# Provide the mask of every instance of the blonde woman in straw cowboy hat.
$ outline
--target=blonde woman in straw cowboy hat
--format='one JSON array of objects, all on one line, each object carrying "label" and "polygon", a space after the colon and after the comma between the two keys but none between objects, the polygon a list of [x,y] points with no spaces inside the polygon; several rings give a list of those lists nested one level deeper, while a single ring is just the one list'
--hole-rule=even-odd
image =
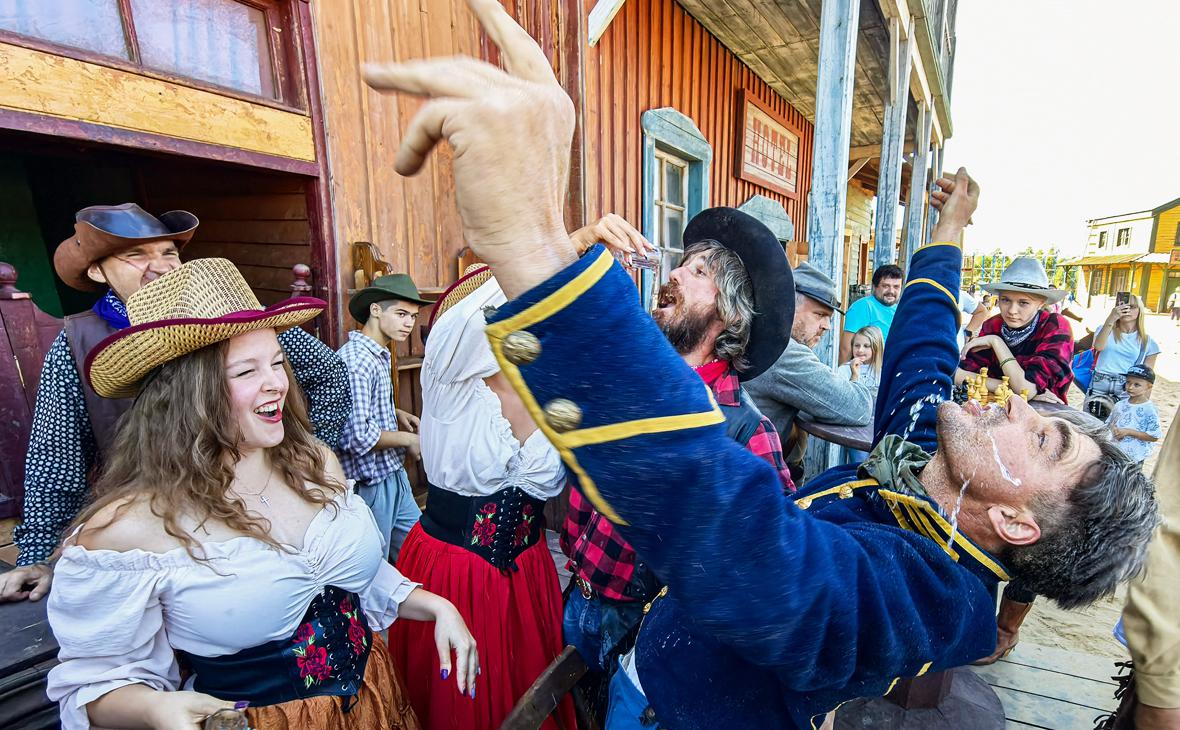
[{"label": "blonde woman in straw cowboy hat", "polygon": [[455,694],[473,692],[479,662],[473,639],[453,605],[405,578],[384,560],[383,542],[367,504],[348,487],[335,455],[311,436],[304,397],[290,385],[291,374],[276,334],[314,318],[326,306],[321,300],[300,296],[263,309],[230,261],[202,258],[186,264],[138,291],[128,302],[129,327],[100,342],[85,362],[87,380],[100,396],[135,398],[114,443],[91,505],[82,512],[65,541],[49,601],[49,620],[61,647],[60,663],[50,674],[47,693],[60,704],[63,727],[196,728],[205,717],[223,710],[243,710],[253,728],[417,728],[378,634],[398,618],[431,622],[440,662],[454,673],[450,681],[435,677]]},{"label": "blonde woman in straw cowboy hat", "polygon": [[[101,340],[129,326],[125,302],[142,287],[181,266],[181,250],[199,229],[197,217],[185,211],[171,211],[155,217],[133,203],[89,207],[76,212],[72,235],[58,246],[54,258],[55,272],[67,286],[81,291],[103,293],[91,309],[66,317],[65,326],[47,351],[39,381],[34,418],[25,463],[23,522],[15,530],[15,540],[20,550],[16,569],[0,576],[0,600],[39,600],[49,590],[52,575],[49,561],[66,528],[88,498],[93,476],[112,443],[118,421],[132,400],[100,398],[81,376],[85,358]],[[341,360],[323,343],[297,327],[279,337],[298,384],[309,401],[310,417],[316,436],[334,446],[350,408],[347,373]]]},{"label": "blonde woman in straw cowboy hat", "polygon": [[989,372],[988,387],[992,390],[999,386],[1001,376],[1008,376],[1011,389],[1017,393],[1027,390],[1030,398],[1059,403],[1067,401],[1069,386],[1073,379],[1070,364],[1073,352],[1073,331],[1063,316],[1049,311],[1045,308],[1063,299],[1068,292],[1052,287],[1041,263],[1033,257],[1018,257],[1005,269],[998,282],[982,285],[987,292],[998,295],[999,313],[983,323],[977,336],[964,344],[961,363],[954,379],[957,385],[986,367]]}]

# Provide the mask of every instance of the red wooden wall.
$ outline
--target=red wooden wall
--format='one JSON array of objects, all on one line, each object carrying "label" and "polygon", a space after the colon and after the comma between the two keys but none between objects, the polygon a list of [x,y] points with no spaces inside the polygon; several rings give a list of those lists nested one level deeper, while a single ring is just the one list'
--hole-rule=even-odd
[{"label": "red wooden wall", "polygon": [[[812,170],[813,126],[673,0],[627,0],[595,47],[584,49],[584,118],[587,219],[609,212],[618,213],[637,225],[641,219],[642,149],[641,115],[649,109],[672,107],[694,120],[713,148],[710,191],[712,205],[739,205],[757,193],[782,202],[794,224],[797,238],[803,238],[806,230],[806,203]],[[746,89],[803,133],[800,142],[799,193],[795,200],[734,177],[734,160],[738,89]],[[586,14],[595,6],[595,0],[582,0]]]}]

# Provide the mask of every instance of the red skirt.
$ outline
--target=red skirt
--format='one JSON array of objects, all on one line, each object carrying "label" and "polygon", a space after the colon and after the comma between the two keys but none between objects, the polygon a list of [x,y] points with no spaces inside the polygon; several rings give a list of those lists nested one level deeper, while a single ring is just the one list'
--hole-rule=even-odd
[{"label": "red skirt", "polygon": [[[408,578],[454,603],[477,642],[481,673],[476,684],[476,699],[459,694],[453,677],[441,681],[433,623],[404,620],[395,621],[388,634],[392,658],[424,730],[497,730],[520,698],[563,648],[561,595],[557,573],[545,540],[540,540],[517,557],[518,570],[505,575],[472,552],[429,536],[416,524],[402,546],[396,567]],[[566,729],[576,728],[572,700],[567,696],[557,710]],[[542,727],[546,730],[558,730],[551,717]]]}]

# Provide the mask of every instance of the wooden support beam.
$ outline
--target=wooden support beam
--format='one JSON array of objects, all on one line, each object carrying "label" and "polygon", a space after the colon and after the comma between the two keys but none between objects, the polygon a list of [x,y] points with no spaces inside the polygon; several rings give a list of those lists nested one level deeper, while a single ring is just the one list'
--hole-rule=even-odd
[{"label": "wooden support beam", "polygon": [[865,157],[865,158],[856,159],[851,164],[848,171],[848,181],[850,182],[872,158]]},{"label": "wooden support beam", "polygon": [[[882,144],[874,144],[872,145],[861,145],[849,147],[849,159],[853,160],[863,158],[875,159],[882,155]],[[904,155],[910,155],[913,151],[913,142],[907,140],[902,147],[902,151]]]},{"label": "wooden support beam", "polygon": [[927,204],[928,171],[933,110],[925,105],[920,105],[916,129],[919,144],[915,152],[906,215],[906,232],[903,250],[904,268],[908,269],[909,259],[913,252],[924,243],[925,225],[925,215]]},{"label": "wooden support beam", "polygon": [[[929,107],[933,101],[928,78],[922,57],[916,47],[916,43],[910,43],[911,63],[910,86],[915,99]],[[917,23],[919,19],[911,18],[911,24]]]},{"label": "wooden support beam", "polygon": [[[930,182],[927,188],[932,188],[935,181],[942,176],[944,162],[943,158],[944,150],[936,141],[931,155],[930,176]],[[925,240],[931,241],[933,230],[938,218],[938,211],[932,206],[928,208],[925,236]]]},{"label": "wooden support beam", "polygon": [[[900,199],[903,156],[913,151],[913,143],[904,141],[910,95],[908,85],[903,82],[910,77],[913,19],[909,18],[904,26],[900,23],[890,27],[891,32],[898,35],[896,55],[890,59],[889,73],[891,78],[903,81],[897,85],[899,93],[887,102],[883,127],[881,162],[879,170],[874,238],[874,269],[895,262],[896,254],[894,243],[897,227],[897,216]],[[905,39],[901,37],[904,28]]]},{"label": "wooden support beam", "polygon": [[[836,294],[842,300],[848,298],[843,275],[844,241],[850,139],[860,0],[823,0],[821,15],[814,137],[813,171],[808,207],[809,262],[836,282]],[[807,473],[816,475],[827,468],[837,448],[825,443],[808,450]],[[836,340],[841,326],[838,318],[836,326],[826,334],[815,350],[819,360],[835,368],[838,355]]]},{"label": "wooden support beam", "polygon": [[587,29],[588,45],[594,47],[604,34],[615,16],[626,0],[599,0],[588,15]]}]

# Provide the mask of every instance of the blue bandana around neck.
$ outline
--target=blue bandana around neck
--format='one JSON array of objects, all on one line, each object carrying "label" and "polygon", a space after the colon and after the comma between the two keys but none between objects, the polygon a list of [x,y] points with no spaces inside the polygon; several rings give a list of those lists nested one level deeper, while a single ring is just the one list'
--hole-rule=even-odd
[{"label": "blue bandana around neck", "polygon": [[112,290],[108,290],[92,307],[93,311],[113,328],[119,331],[130,326],[127,310],[125,305]]}]

